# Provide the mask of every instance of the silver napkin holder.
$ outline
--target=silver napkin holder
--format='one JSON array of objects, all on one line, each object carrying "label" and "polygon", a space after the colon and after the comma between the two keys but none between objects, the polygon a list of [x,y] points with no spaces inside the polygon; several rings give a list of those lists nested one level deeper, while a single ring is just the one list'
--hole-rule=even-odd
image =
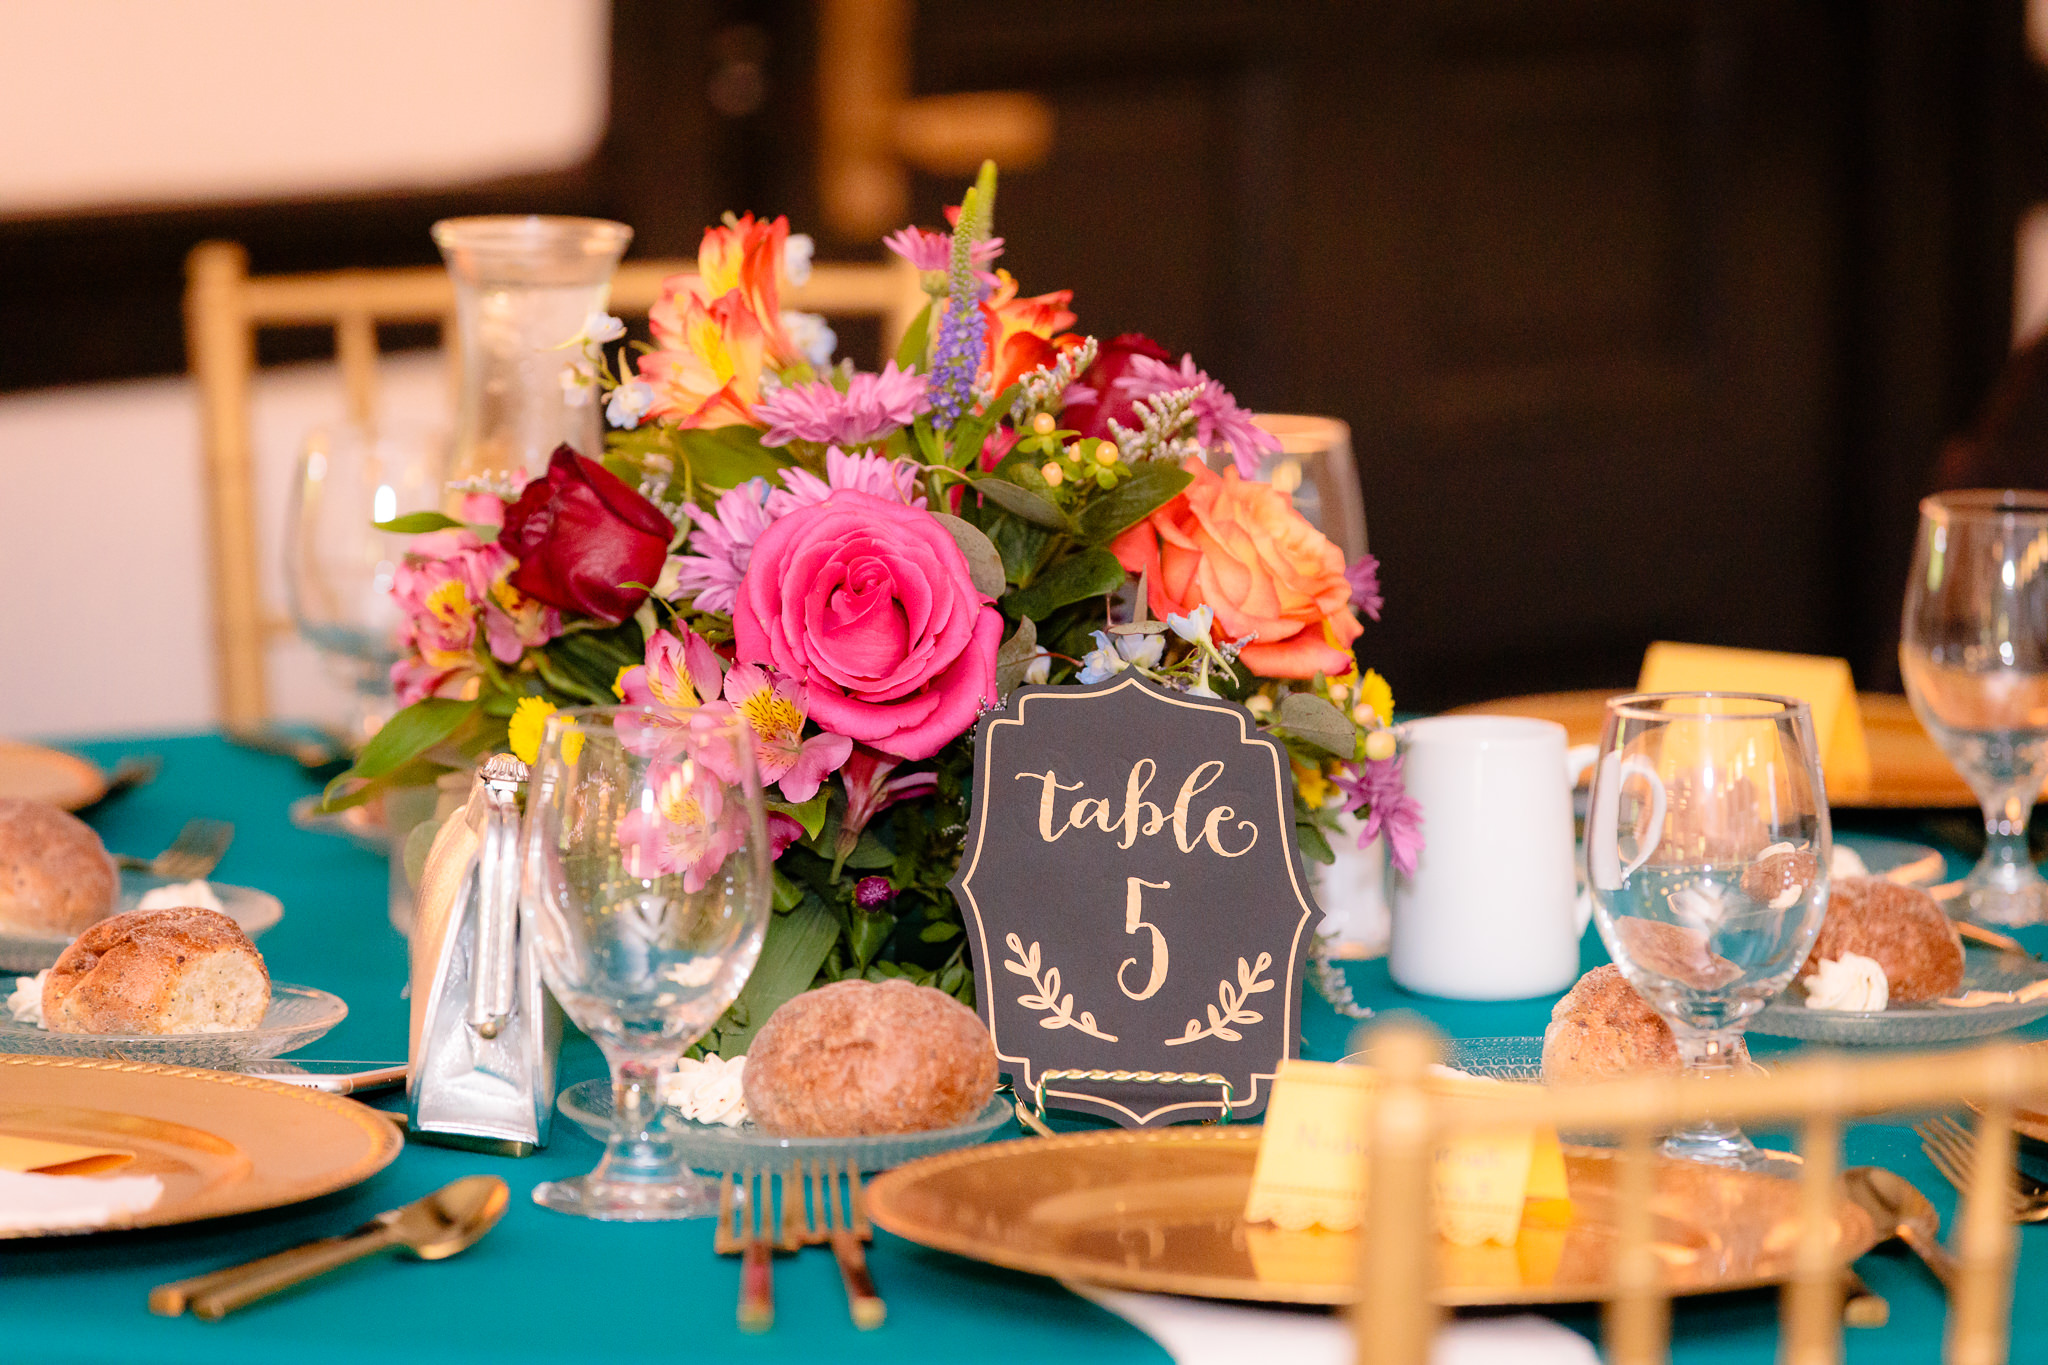
[{"label": "silver napkin holder", "polygon": [[543,986],[533,936],[521,929],[521,804],[528,766],[509,753],[488,757],[472,779],[468,799],[436,835],[423,872],[411,940],[409,1124],[415,1138],[436,1144],[524,1157],[547,1143],[553,1111],[561,1022],[559,1008]]}]

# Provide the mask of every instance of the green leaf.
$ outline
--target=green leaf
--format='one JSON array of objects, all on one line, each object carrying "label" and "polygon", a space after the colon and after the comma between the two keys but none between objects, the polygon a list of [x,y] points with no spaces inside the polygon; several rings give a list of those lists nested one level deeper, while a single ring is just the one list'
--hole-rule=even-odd
[{"label": "green leaf", "polygon": [[955,515],[933,511],[932,516],[948,531],[966,558],[975,589],[992,599],[1003,595],[1007,584],[1002,558],[996,547],[983,532]]},{"label": "green leaf", "polygon": [[1126,571],[1115,557],[1099,547],[1090,547],[1057,562],[1034,580],[1029,587],[1013,590],[1003,600],[1005,609],[1013,616],[1041,619],[1060,607],[1113,592],[1125,583]]},{"label": "green leaf", "polygon": [[1005,510],[1029,522],[1055,530],[1072,532],[1074,528],[1067,514],[1049,500],[1006,479],[991,476],[972,480],[976,491]]},{"label": "green leaf", "polygon": [[1020,584],[1036,565],[1052,533],[1043,528],[990,506],[984,506],[976,510],[987,520],[987,532],[1001,555],[1007,583]]},{"label": "green leaf", "polygon": [[451,737],[479,708],[478,701],[430,698],[414,703],[395,714],[365,746],[352,768],[336,777],[326,788],[326,798],[336,799],[357,783],[369,783],[392,774]]},{"label": "green leaf", "polygon": [[908,370],[922,370],[926,364],[932,309],[932,304],[929,300],[910,325],[898,347],[895,358],[898,368]]},{"label": "green leaf", "polygon": [[997,654],[996,683],[999,696],[1006,696],[1023,682],[1026,669],[1037,652],[1037,630],[1035,621],[1027,615],[1020,620],[1016,630],[1002,643]]},{"label": "green leaf", "polygon": [[399,534],[420,534],[445,529],[461,527],[465,524],[438,511],[420,511],[403,515],[386,521],[372,522],[373,527],[381,531]]},{"label": "green leaf", "polygon": [[920,931],[918,936],[921,941],[928,943],[944,942],[960,935],[963,931],[960,925],[945,921],[936,921],[927,925]]},{"label": "green leaf", "polygon": [[790,464],[791,460],[778,451],[761,445],[755,429],[741,424],[721,427],[689,429],[677,432],[674,439],[688,464],[692,478],[699,484],[723,490],[732,488],[752,477],[770,475]]},{"label": "green leaf", "polygon": [[981,413],[965,415],[947,433],[950,450],[950,464],[957,469],[965,469],[971,466],[981,453],[987,437],[1006,416],[1021,390],[1021,385],[1013,384],[992,398]]},{"label": "green leaf", "polygon": [[742,1054],[756,1031],[783,1003],[809,988],[840,933],[839,923],[815,896],[807,896],[793,912],[772,917],[758,961],[720,1030],[719,1049],[722,1056],[730,1057]]},{"label": "green leaf", "polygon": [[1310,821],[1297,821],[1295,827],[1298,841],[1302,854],[1312,862],[1327,865],[1335,863],[1335,855],[1323,830]]},{"label": "green leaf", "polygon": [[822,787],[812,798],[802,803],[791,803],[779,800],[767,800],[764,804],[768,810],[788,815],[802,825],[808,838],[816,840],[824,828],[829,794],[826,788]]},{"label": "green leaf", "polygon": [[803,900],[803,889],[778,869],[772,869],[772,909],[779,914],[786,914],[797,907]]},{"label": "green leaf", "polygon": [[876,835],[873,829],[863,830],[853,851],[844,861],[843,866],[856,869],[867,870],[894,866],[894,856]]},{"label": "green leaf", "polygon": [[1080,537],[1091,543],[1105,542],[1137,523],[1180,493],[1193,479],[1193,474],[1169,462],[1155,461],[1136,466],[1130,479],[1118,484],[1113,490],[1090,501],[1077,515]]},{"label": "green leaf", "polygon": [[1277,719],[1279,727],[1295,738],[1317,746],[1342,759],[1353,759],[1357,742],[1357,727],[1329,701],[1312,693],[1292,691],[1282,700]]},{"label": "green leaf", "polygon": [[896,916],[885,912],[856,911],[847,938],[857,963],[863,967],[871,965],[875,956],[885,944],[896,923]]}]

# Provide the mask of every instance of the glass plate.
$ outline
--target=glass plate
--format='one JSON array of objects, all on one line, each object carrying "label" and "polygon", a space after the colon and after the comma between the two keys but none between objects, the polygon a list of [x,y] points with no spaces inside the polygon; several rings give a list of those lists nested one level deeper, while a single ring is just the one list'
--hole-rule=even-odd
[{"label": "glass plate", "polygon": [[[1796,980],[1748,1025],[1749,1032],[1841,1045],[1903,1046],[1978,1038],[2012,1029],[2048,1015],[2048,998],[2019,1004],[1960,1007],[1931,1003],[1889,1007],[1884,1011],[1864,1012],[1808,1010],[1804,1006],[1804,992]],[[1966,943],[1964,981],[1959,990],[2011,991],[2048,976],[2048,964]]]},{"label": "glass plate", "polygon": [[[252,940],[276,925],[283,917],[283,907],[277,897],[261,890],[210,882],[211,889],[227,914]],[[0,930],[0,970],[31,974],[53,965],[74,936],[37,934]],[[170,883],[166,879],[142,874],[124,873],[115,914],[135,909],[145,892]]]},{"label": "glass plate", "polygon": [[[247,1061],[278,1056],[316,1041],[348,1016],[345,1001],[323,990],[273,983],[271,1004],[260,1027],[251,1030],[211,1033],[144,1035],[58,1033],[0,1016],[0,1053],[97,1057],[221,1070],[232,1069]],[[17,981],[14,977],[0,977],[0,998],[13,990]]]},{"label": "glass plate", "polygon": [[[1542,1035],[1445,1039],[1443,1065],[1475,1075],[1513,1082],[1541,1083]],[[1369,1058],[1366,1052],[1356,1052],[1340,1059],[1342,1063],[1365,1064]]]},{"label": "glass plate", "polygon": [[[1009,1096],[998,1094],[971,1120],[951,1128],[909,1133],[827,1138],[781,1137],[767,1134],[749,1122],[735,1127],[702,1124],[669,1112],[669,1128],[686,1163],[701,1171],[720,1174],[751,1164],[775,1167],[790,1161],[844,1160],[857,1163],[862,1172],[882,1171],[922,1157],[980,1143],[1015,1116]],[[559,1111],[600,1142],[607,1139],[614,1108],[609,1080],[593,1079],[566,1088],[557,1099]]]}]

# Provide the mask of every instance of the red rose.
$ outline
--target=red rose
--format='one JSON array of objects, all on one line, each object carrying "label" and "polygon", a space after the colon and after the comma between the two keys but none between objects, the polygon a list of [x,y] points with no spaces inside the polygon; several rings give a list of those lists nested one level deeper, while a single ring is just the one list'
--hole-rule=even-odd
[{"label": "red rose", "polygon": [[1114,386],[1128,371],[1135,357],[1144,356],[1170,363],[1173,358],[1162,346],[1143,334],[1120,334],[1099,348],[1097,358],[1077,382],[1094,392],[1089,401],[1069,403],[1059,417],[1061,427],[1077,431],[1084,438],[1108,437],[1108,420],[1115,419],[1128,430],[1137,426],[1132,403],[1125,401],[1112,401]]},{"label": "red rose", "polygon": [[508,581],[514,589],[547,605],[616,624],[636,611],[663,570],[675,526],[659,509],[595,461],[580,455],[566,444],[554,450],[545,476],[530,482],[506,512],[498,543],[520,560]]}]

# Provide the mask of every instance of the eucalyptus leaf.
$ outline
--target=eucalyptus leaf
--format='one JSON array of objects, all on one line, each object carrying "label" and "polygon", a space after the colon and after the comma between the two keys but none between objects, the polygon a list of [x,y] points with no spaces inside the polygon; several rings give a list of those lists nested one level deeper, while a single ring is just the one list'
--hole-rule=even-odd
[{"label": "eucalyptus leaf", "polygon": [[1193,481],[1193,474],[1167,461],[1154,461],[1135,466],[1131,478],[1091,500],[1076,517],[1081,537],[1092,544],[1105,542],[1142,520],[1177,495]]},{"label": "eucalyptus leaf", "polygon": [[438,511],[420,511],[402,515],[389,520],[373,522],[373,527],[380,531],[398,534],[418,534],[459,527],[465,524]]},{"label": "eucalyptus leaf", "polygon": [[1115,557],[1099,547],[1090,547],[1055,563],[1027,587],[1013,590],[1004,599],[1004,605],[1010,614],[1021,618],[1041,619],[1061,607],[1115,591],[1125,583],[1126,571]]},{"label": "eucalyptus leaf", "polygon": [[1016,630],[1000,646],[997,654],[996,683],[999,696],[1006,696],[1023,683],[1025,671],[1037,653],[1037,632],[1035,620],[1027,616],[1020,620]]},{"label": "eucalyptus leaf", "polygon": [[975,588],[987,597],[1000,598],[1007,586],[1002,558],[994,543],[982,531],[956,516],[942,512],[933,512],[932,516],[948,531],[965,556]]},{"label": "eucalyptus leaf", "polygon": [[1008,480],[991,476],[973,480],[976,491],[1005,510],[1029,522],[1055,530],[1072,532],[1074,528],[1066,513],[1047,499]]},{"label": "eucalyptus leaf", "polygon": [[1344,760],[1355,757],[1357,730],[1353,723],[1329,701],[1311,693],[1293,692],[1282,699],[1277,718],[1279,726],[1294,738],[1313,744]]}]

